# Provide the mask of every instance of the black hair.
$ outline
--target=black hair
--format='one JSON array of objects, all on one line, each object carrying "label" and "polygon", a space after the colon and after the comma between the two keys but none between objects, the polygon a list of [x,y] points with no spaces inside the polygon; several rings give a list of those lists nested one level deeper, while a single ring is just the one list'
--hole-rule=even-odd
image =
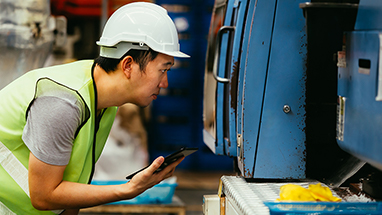
[{"label": "black hair", "polygon": [[116,59],[99,56],[94,61],[94,65],[92,66],[98,65],[108,73],[116,70],[119,63],[119,62],[127,56],[131,56],[135,62],[139,65],[140,69],[140,70],[144,72],[148,62],[152,61],[156,58],[159,53],[149,48],[149,50],[138,50],[132,49],[125,53],[120,59]]}]

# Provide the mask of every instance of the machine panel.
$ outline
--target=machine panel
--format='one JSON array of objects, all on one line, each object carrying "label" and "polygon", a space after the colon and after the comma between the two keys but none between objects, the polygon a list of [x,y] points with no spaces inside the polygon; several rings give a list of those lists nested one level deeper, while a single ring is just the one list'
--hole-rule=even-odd
[{"label": "machine panel", "polygon": [[338,144],[345,150],[365,161],[382,170],[382,158],[380,154],[382,150],[382,136],[381,132],[382,124],[382,86],[380,69],[381,65],[379,61],[380,57],[382,31],[354,31],[346,34],[346,67],[339,67],[338,78],[339,109],[338,113],[339,120],[337,124],[338,135],[337,133]]}]

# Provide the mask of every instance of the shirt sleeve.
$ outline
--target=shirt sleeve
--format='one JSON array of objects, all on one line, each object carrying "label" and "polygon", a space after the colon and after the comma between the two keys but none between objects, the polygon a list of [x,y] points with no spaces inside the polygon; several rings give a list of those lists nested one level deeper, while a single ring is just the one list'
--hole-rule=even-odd
[{"label": "shirt sleeve", "polygon": [[77,130],[81,123],[81,115],[80,110],[76,104],[75,106],[75,101],[52,96],[43,96],[35,99],[29,110],[26,125],[24,129],[22,139],[34,156],[45,163],[53,165],[68,165],[70,158],[74,139]]}]

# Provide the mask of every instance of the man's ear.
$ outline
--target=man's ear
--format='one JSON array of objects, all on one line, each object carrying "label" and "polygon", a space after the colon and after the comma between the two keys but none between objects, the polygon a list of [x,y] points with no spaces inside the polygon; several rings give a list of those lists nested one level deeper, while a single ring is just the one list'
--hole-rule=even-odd
[{"label": "man's ear", "polygon": [[127,56],[123,58],[120,63],[121,64],[121,68],[123,72],[126,76],[128,78],[132,77],[131,76],[132,69],[133,59],[131,56]]}]

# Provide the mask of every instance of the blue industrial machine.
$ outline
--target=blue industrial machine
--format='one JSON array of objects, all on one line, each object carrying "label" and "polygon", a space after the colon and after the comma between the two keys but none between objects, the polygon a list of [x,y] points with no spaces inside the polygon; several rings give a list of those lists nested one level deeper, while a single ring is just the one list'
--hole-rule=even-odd
[{"label": "blue industrial machine", "polygon": [[[205,142],[215,153],[236,157],[238,166],[243,176],[251,178],[305,178],[305,123],[304,119],[305,113],[304,105],[305,101],[305,76],[306,44],[305,21],[299,5],[300,1],[246,1],[230,0],[216,5],[214,13],[225,13],[225,18],[219,17],[224,23],[217,32],[215,45],[206,55],[214,57],[213,66],[207,66],[205,81],[205,110],[204,115],[205,123],[204,138]],[[215,106],[209,103],[216,100]]]},{"label": "blue industrial machine", "polygon": [[341,148],[345,150],[374,167],[378,170],[369,173],[367,180],[362,181],[364,191],[377,198],[382,198],[382,158],[381,154],[382,150],[382,135],[381,131],[382,125],[382,67],[381,63],[382,55],[382,1],[361,0],[358,9],[358,13],[354,31],[345,32],[344,37],[343,49],[339,53],[338,70],[338,110],[337,133],[337,141]]},{"label": "blue industrial machine", "polygon": [[371,22],[371,20],[382,20],[382,3],[375,4],[380,1],[363,1],[358,10],[359,18],[356,23],[354,31],[345,33],[345,39],[343,48],[340,52],[343,58],[339,63],[338,75],[339,115],[337,140],[340,146],[346,150],[366,161],[382,171],[382,135],[381,131],[382,125],[382,67],[380,60],[382,57],[382,24],[380,21],[376,22]]},{"label": "blue industrial machine", "polygon": [[[307,1],[285,0],[216,0],[210,29],[205,78],[204,113],[204,142],[215,154],[233,157],[240,173],[248,181],[261,179],[296,180],[308,178],[330,183],[333,178],[343,177],[342,183],[360,169],[379,176],[382,169],[382,117],[381,113],[382,89],[382,75],[378,72],[382,37],[382,2],[370,0]],[[374,190],[382,183],[370,185]],[[352,173],[342,175],[343,170]]]}]

